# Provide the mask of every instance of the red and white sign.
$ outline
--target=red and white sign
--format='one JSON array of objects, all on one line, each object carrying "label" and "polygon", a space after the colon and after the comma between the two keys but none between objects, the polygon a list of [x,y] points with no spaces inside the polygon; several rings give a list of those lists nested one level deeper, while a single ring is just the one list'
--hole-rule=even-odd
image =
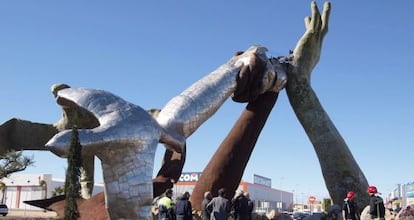
[{"label": "red and white sign", "polygon": [[310,196],[309,199],[309,203],[313,204],[316,200],[316,197],[314,196]]}]

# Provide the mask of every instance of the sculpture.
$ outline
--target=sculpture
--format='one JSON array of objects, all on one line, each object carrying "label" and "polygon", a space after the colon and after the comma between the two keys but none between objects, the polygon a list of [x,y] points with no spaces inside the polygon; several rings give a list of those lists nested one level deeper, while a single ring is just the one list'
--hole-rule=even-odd
[{"label": "sculpture", "polygon": [[[186,138],[192,134],[202,123],[214,114],[217,110],[232,93],[243,93],[244,87],[239,87],[245,74],[249,74],[248,79],[260,78],[259,83],[255,82],[251,88],[248,96],[242,96],[240,101],[254,99],[258,95],[268,91],[277,91],[285,81],[278,80],[275,70],[280,71],[280,63],[276,62],[270,63],[265,54],[266,48],[254,46],[242,54],[234,56],[230,61],[194,84],[182,93],[171,100],[161,111],[155,119],[143,109],[107,92],[99,90],[66,88],[59,91],[57,95],[57,103],[65,107],[85,109],[97,117],[99,127],[79,130],[79,138],[83,147],[82,151],[83,155],[97,155],[101,160],[104,177],[107,210],[111,219],[150,219],[150,207],[152,200],[152,186],[151,182],[155,152],[158,143],[164,143],[168,149],[172,149],[178,152],[183,152]],[[60,156],[65,156],[69,145],[71,133],[66,129],[55,136],[45,145],[53,152]],[[257,71],[255,67],[256,62],[266,63],[264,71]],[[246,80],[243,85],[250,85],[252,80]]]},{"label": "sculpture", "polygon": [[[246,108],[226,138],[219,147],[214,155],[204,170],[202,175],[196,185],[191,198],[195,208],[199,210],[200,208],[198,204],[202,202],[203,193],[207,191],[216,192],[219,188],[224,187],[229,190],[231,199],[241,180],[243,172],[246,166],[260,132],[277,99],[278,94],[265,94],[262,98],[250,103]],[[287,68],[288,80],[287,84],[291,83],[289,77],[293,74],[300,76],[303,74],[309,74],[317,63],[319,59],[323,37],[320,36],[322,30],[326,35],[330,6],[329,2],[325,4],[322,17],[314,1],[311,6],[312,10],[312,17],[306,19],[306,31],[303,37],[299,40],[294,52],[290,58],[289,65],[297,67],[293,73],[293,68]],[[297,97],[299,102],[304,100],[299,99],[304,97]],[[322,19],[325,26],[321,25]],[[336,194],[336,192],[331,193]]]},{"label": "sculpture", "polygon": [[334,204],[341,204],[343,199],[349,190],[353,190],[358,196],[357,201],[359,205],[364,205],[368,204],[368,198],[366,191],[368,184],[366,179],[363,173],[354,159],[348,147],[328,115],[324,110],[310,84],[310,78],[313,69],[318,62],[320,57],[322,44],[324,38],[328,30],[328,24],[330,9],[330,2],[325,3],[323,14],[320,16],[315,2],[312,2],[312,19],[305,18],[306,31],[302,37],[298,42],[291,56],[291,61],[289,62],[288,81],[286,88],[287,94],[291,105],[296,115],[306,132],[314,147],[316,153],[318,157],[326,185]]},{"label": "sculpture", "polygon": [[[262,128],[276,100],[269,97],[277,95],[275,92],[268,92],[259,96],[256,99],[256,92],[247,89],[243,91],[237,90],[237,92],[233,94],[232,99],[239,102],[246,100],[246,101],[250,100],[257,104],[249,104],[249,108],[255,109],[253,115],[249,116],[241,116],[237,123],[239,124],[233,127],[246,128],[244,132],[240,132],[234,133],[232,129],[231,142],[236,141],[238,149],[233,152],[235,158],[239,158],[241,160],[245,160],[243,165],[235,163],[232,171],[229,171],[226,180],[221,179],[221,182],[238,184],[243,173],[246,164],[251,153],[244,150],[245,145],[250,145],[253,147]],[[164,156],[162,167],[154,180],[154,189],[158,190],[154,192],[154,197],[158,196],[168,188],[172,187],[174,182],[176,182],[181,174],[185,159],[185,153],[179,153],[171,151],[167,149]],[[269,60],[275,68],[278,74],[286,72],[286,66],[280,58],[273,58]],[[192,193],[191,200],[196,207],[198,206],[197,202],[202,200],[205,191],[202,190],[198,193]],[[286,81],[284,75],[278,75],[277,91],[283,89]],[[229,156],[228,154],[217,154],[213,157],[216,164],[222,160],[227,161]],[[211,181],[218,178],[218,176],[208,175],[204,172],[203,177],[208,179]],[[266,63],[259,64],[258,69],[265,69]],[[218,169],[226,170],[222,166],[218,166]],[[258,83],[258,79],[252,81],[252,83]],[[214,174],[218,174],[217,170],[211,173]],[[228,180],[230,179],[235,180],[235,182]],[[269,96],[268,93],[274,94]],[[198,200],[193,200],[198,197]]]},{"label": "sculpture", "polygon": [[[326,2],[321,16],[315,2],[311,2],[312,16],[305,19],[306,31],[297,44],[289,59],[288,78],[286,90],[293,109],[313,144],[319,159],[327,187],[334,204],[342,204],[343,197],[351,188],[359,193],[358,204],[368,204],[368,198],[365,193],[368,183],[345,143],[319,102],[310,85],[310,75],[313,69],[318,62],[320,57],[323,39],[327,32],[330,9],[330,3]],[[249,104],[231,131],[216,152],[205,169],[193,192],[191,199],[196,209],[200,209],[199,204],[202,200],[204,191],[216,192],[220,187],[226,187],[230,193],[234,192],[237,188],[248,160],[258,137],[248,137],[253,126],[258,126],[265,121],[277,97],[277,93],[272,105],[270,93],[267,97],[268,103],[257,100]],[[263,106],[259,108],[250,109],[255,105]],[[254,124],[249,117],[255,117]],[[316,116],[323,116],[322,120]],[[260,114],[256,109],[261,109]],[[260,133],[260,129],[255,130]],[[222,177],[226,177],[225,182]]]},{"label": "sculpture", "polygon": [[[281,84],[274,86],[276,78],[274,71],[258,71],[254,67],[250,70],[256,72],[255,76],[262,79],[263,85],[259,87],[253,83],[244,83],[242,74],[238,75],[240,69],[247,71],[246,67],[258,60],[266,63],[267,70],[281,68],[280,63],[268,61],[261,47],[256,47],[259,51],[252,52],[250,49],[239,57],[237,56],[207,77],[204,82],[208,83],[221,74],[215,74],[222,71],[230,73],[228,78],[219,78],[225,83],[223,88],[219,84],[218,95],[205,90],[199,93],[199,82],[175,98],[164,107],[153,120],[144,110],[113,95],[102,91],[64,88],[56,94],[58,98],[58,103],[62,105],[65,113],[74,110],[76,117],[89,118],[83,127],[78,125],[82,121],[61,123],[65,126],[39,124],[13,119],[0,126],[0,147],[8,146],[15,149],[23,149],[21,146],[27,146],[13,136],[12,140],[4,137],[8,131],[21,128],[12,127],[30,123],[31,128],[41,129],[41,136],[33,140],[25,136],[23,131],[23,141],[31,144],[24,149],[40,149],[44,151],[43,144],[58,132],[70,128],[69,124],[76,124],[81,128],[93,129],[84,133],[94,133],[95,137],[91,139],[85,139],[85,149],[84,156],[94,159],[92,155],[99,155],[106,171],[115,170],[121,176],[104,175],[106,180],[122,179],[122,177],[131,175],[134,182],[137,175],[126,172],[118,172],[120,167],[110,166],[116,162],[125,163],[120,157],[110,158],[111,153],[116,152],[125,153],[116,148],[112,151],[106,147],[117,143],[123,143],[127,152],[137,155],[136,149],[145,148],[146,155],[141,162],[139,158],[129,158],[131,164],[139,165],[142,161],[152,172],[152,163],[149,159],[153,153],[153,149],[159,141],[165,144],[168,149],[164,168],[171,164],[168,160],[177,158],[177,167],[168,171],[160,170],[161,184],[173,180],[181,171],[185,158],[185,139],[189,136],[206,120],[214,114],[224,101],[234,92],[236,101],[250,101],[253,106],[258,94],[270,91],[266,106],[271,108],[259,114],[268,114],[276,101],[277,91],[281,88]],[[328,189],[335,204],[343,199],[342,191],[352,188],[357,192],[360,185],[365,185],[366,180],[338,132],[321,106],[310,85],[310,73],[319,60],[323,37],[326,35],[330,8],[329,2],[325,4],[323,15],[321,17],[314,1],[312,7],[312,19],[305,19],[307,29],[292,54],[289,68],[287,72],[289,79],[287,87],[288,96],[295,113],[305,129],[313,144],[318,156]],[[142,117],[146,123],[144,126],[132,126],[138,133],[149,127],[152,135],[142,132],[140,138],[151,137],[143,142],[136,141],[133,134],[127,133],[106,139],[95,131],[103,132],[104,129],[113,129],[125,132],[125,128],[106,123],[109,117],[94,99],[110,96],[111,100],[104,100],[109,105],[129,107],[132,112],[119,111],[113,114],[126,114],[134,119]],[[128,218],[147,218],[148,197],[152,197],[150,184],[148,184],[152,174],[148,177],[146,173],[143,181],[138,183],[144,187],[133,187],[132,200],[137,206],[123,212],[113,211],[112,206],[117,207],[112,202],[119,196],[124,196],[122,190],[109,192],[107,204],[111,209],[109,213],[112,219],[120,216]],[[66,133],[62,132],[54,137],[47,145],[58,154],[63,156],[65,152]],[[256,137],[246,146],[244,158],[248,160],[261,128],[258,128]],[[133,184],[126,177],[124,182],[113,181],[106,188],[116,187]],[[343,158],[340,162],[325,156],[334,151],[337,155],[338,150]],[[237,170],[234,180],[238,179],[244,170],[245,164]],[[267,115],[261,115],[262,119],[258,124],[266,122]],[[192,102],[193,98],[199,101],[206,98],[207,102]],[[350,163],[349,167],[341,168],[342,163]],[[335,169],[345,176],[338,178]],[[80,96],[92,98],[84,101]],[[127,138],[119,142],[116,138]],[[227,149],[234,150],[236,144]],[[137,192],[143,193],[143,197],[138,196]],[[126,120],[121,117],[117,123]],[[226,173],[232,169],[223,169]],[[323,118],[316,118],[319,114]],[[248,163],[245,159],[241,163]],[[133,138],[130,142],[125,140]],[[107,156],[104,152],[110,152]],[[232,181],[231,185],[236,184]]]}]

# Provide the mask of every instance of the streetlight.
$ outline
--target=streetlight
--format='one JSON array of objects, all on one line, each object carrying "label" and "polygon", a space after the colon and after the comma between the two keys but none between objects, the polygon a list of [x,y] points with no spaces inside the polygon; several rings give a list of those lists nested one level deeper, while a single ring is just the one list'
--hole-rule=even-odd
[{"label": "streetlight", "polygon": [[282,213],[283,209],[283,198],[282,185],[283,177],[281,177],[280,180],[280,210]]},{"label": "streetlight", "polygon": [[302,201],[302,205],[304,205],[304,193],[302,191],[301,195]]}]

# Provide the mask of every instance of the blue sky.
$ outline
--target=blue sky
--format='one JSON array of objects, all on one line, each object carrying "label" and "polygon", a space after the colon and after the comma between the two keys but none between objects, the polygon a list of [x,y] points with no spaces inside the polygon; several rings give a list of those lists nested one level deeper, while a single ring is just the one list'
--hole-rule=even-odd
[{"label": "blue sky", "polygon": [[[261,44],[269,49],[268,56],[287,55],[304,32],[303,18],[311,15],[310,1],[167,1],[162,3],[153,1],[44,1],[1,1],[0,6],[0,72],[1,76],[0,99],[0,124],[13,117],[44,123],[55,123],[60,119],[61,111],[50,92],[50,86],[55,83],[66,83],[74,87],[86,87],[106,90],[144,108],[161,108],[173,97],[228,60],[236,50],[244,50],[254,44]],[[312,85],[325,109],[345,140],[364,173],[370,184],[376,185],[382,193],[388,193],[399,183],[414,182],[412,166],[414,136],[412,127],[414,123],[413,108],[414,93],[411,88],[413,80],[413,33],[412,14],[414,3],[409,0],[394,1],[331,1],[332,8],[329,31],[324,42],[321,60],[313,72]],[[285,91],[282,91],[256,145],[243,179],[252,183],[254,174],[272,178],[272,187],[295,192],[295,199],[299,202],[306,201],[309,195],[315,195],[319,199],[328,195],[315,153],[311,144],[288,102]],[[202,171],[205,166],[244,108],[244,104],[234,103],[229,99],[215,115],[198,129],[188,140],[188,158],[183,171]],[[57,178],[63,178],[67,160],[59,158],[48,152],[25,152],[34,156],[35,166],[27,169],[25,173],[50,173]],[[159,145],[155,164],[158,168],[164,147]],[[103,179],[97,162],[97,182]],[[324,1],[316,1],[321,10]]]}]

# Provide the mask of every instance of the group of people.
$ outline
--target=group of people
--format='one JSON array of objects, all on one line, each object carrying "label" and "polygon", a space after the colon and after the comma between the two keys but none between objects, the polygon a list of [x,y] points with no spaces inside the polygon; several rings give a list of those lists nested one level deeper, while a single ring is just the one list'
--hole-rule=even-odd
[{"label": "group of people", "polygon": [[[218,190],[218,196],[213,198],[211,192],[206,192],[204,195],[204,199],[201,204],[201,214],[202,220],[227,220],[230,215],[236,220],[248,220],[252,219],[253,203],[250,199],[248,193],[241,190],[237,190],[233,200],[226,199],[226,190],[222,188]],[[167,189],[163,196],[162,196],[154,201],[158,211],[158,220],[192,220],[193,218],[191,201],[189,201],[190,193],[186,192],[174,202],[172,198],[173,194],[172,189]],[[377,188],[374,186],[369,186],[367,191],[370,197],[370,208],[369,212],[371,219],[384,220],[385,212],[385,208],[383,199],[378,194]],[[342,216],[343,220],[360,220],[360,211],[358,206],[354,199],[356,194],[352,191],[349,191],[342,206]]]},{"label": "group of people", "polygon": [[[369,212],[371,219],[384,220],[385,214],[385,208],[383,200],[378,194],[377,188],[374,186],[369,186],[367,191],[370,197],[369,208],[370,206]],[[358,206],[354,200],[355,194],[353,191],[349,191],[351,192],[348,192],[343,204],[342,209],[342,216],[343,220],[360,220],[360,214],[359,216],[360,211],[358,207]]]},{"label": "group of people", "polygon": [[[250,199],[248,193],[241,190],[237,190],[235,195],[232,200],[227,199],[226,189],[222,188],[218,190],[218,196],[213,198],[212,193],[207,191],[204,195],[204,199],[201,204],[201,216],[202,220],[227,220],[230,215],[236,220],[248,220],[252,219],[253,203]],[[189,202],[190,193],[186,192],[174,202],[172,198],[173,194],[173,189],[167,189],[163,195],[155,199],[153,205],[157,209],[153,211],[157,214],[159,220],[193,220],[192,205],[190,201]]]},{"label": "group of people", "polygon": [[189,200],[190,196],[190,192],[186,192],[180,197],[178,197],[175,203],[172,198],[173,194],[173,189],[167,189],[162,197],[155,200],[153,205],[157,207],[158,220],[193,220],[192,211],[192,206]]},{"label": "group of people", "polygon": [[253,203],[250,199],[249,194],[241,190],[237,190],[234,199],[230,200],[226,198],[226,189],[222,188],[218,190],[218,196],[213,198],[211,192],[206,192],[204,195],[204,199],[201,205],[201,214],[202,220],[227,220],[231,214],[235,220],[248,220],[252,219]]}]

